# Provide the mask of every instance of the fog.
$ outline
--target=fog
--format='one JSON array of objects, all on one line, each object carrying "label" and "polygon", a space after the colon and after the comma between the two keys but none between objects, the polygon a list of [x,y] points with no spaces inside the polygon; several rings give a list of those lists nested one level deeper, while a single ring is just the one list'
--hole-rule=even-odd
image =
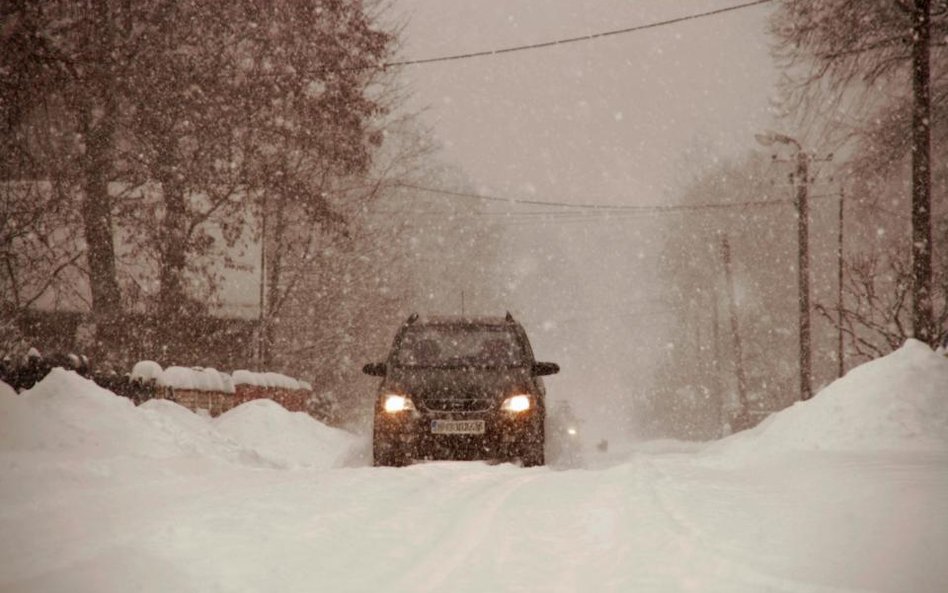
[{"label": "fog", "polygon": [[[769,55],[766,22],[772,8],[759,6],[693,21],[566,45],[508,54],[402,67],[414,107],[420,110],[440,146],[440,158],[460,167],[480,193],[508,198],[567,203],[642,206],[675,204],[684,185],[711,163],[737,156],[755,147],[753,135],[773,125],[772,99],[777,73]],[[670,346],[667,323],[675,312],[666,305],[668,287],[660,282],[663,228],[680,223],[677,214],[612,217],[596,212],[564,217],[564,208],[491,203],[489,211],[514,213],[503,225],[506,237],[498,281],[511,309],[527,326],[539,357],[559,361],[564,371],[547,381],[550,397],[581,403],[590,433],[607,435],[628,429],[630,394],[650,388],[654,367]],[[557,0],[549,2],[491,0],[474,3],[418,0],[395,3],[393,14],[406,20],[400,59],[411,60],[519,46],[637,26],[720,8],[720,2],[646,2]],[[429,305],[435,311],[459,312],[461,287],[442,289]],[[550,212],[541,224],[528,224],[519,212]]]},{"label": "fog", "polygon": [[[363,363],[384,359],[396,327],[411,314],[512,315],[526,326],[538,358],[559,363],[563,372],[546,380],[550,399],[578,403],[591,435],[709,439],[748,425],[807,396],[859,363],[888,354],[912,336],[937,347],[946,337],[948,275],[945,150],[945,19],[936,14],[929,49],[913,37],[932,65],[931,81],[910,86],[913,59],[898,42],[860,47],[855,38],[904,40],[908,17],[881,3],[864,15],[849,0],[830,3],[698,0],[670,2],[528,0],[265,3],[243,0],[235,4],[138,5],[102,3],[102,12],[83,16],[69,2],[18,4],[3,12],[0,105],[0,254],[3,258],[0,354],[22,367],[31,345],[57,356],[87,352],[103,372],[126,372],[137,362],[277,372],[307,380],[326,411],[320,420],[369,428],[377,381],[360,373]],[[43,38],[59,48],[51,59]]]}]

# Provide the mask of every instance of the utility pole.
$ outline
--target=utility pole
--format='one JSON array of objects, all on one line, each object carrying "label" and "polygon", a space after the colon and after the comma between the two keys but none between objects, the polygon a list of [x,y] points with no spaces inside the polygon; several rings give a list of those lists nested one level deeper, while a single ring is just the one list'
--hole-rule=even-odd
[{"label": "utility pole", "polygon": [[261,222],[260,255],[259,306],[259,313],[257,333],[258,335],[255,351],[257,370],[263,370],[263,364],[265,356],[266,324],[265,296],[266,282],[266,212],[265,193],[261,197],[261,206],[260,210]]},{"label": "utility pole", "polygon": [[748,427],[749,421],[746,378],[743,366],[742,346],[739,331],[739,327],[731,267],[731,253],[729,244],[726,234],[722,238],[722,256],[724,265],[726,285],[729,303],[730,323],[733,339],[733,355],[735,363],[739,403],[740,409],[736,418],[737,430],[742,430]]},{"label": "utility pole", "polygon": [[936,335],[932,298],[932,272],[933,268],[931,198],[932,173],[931,168],[931,130],[932,108],[931,75],[931,40],[932,0],[914,0],[912,11],[912,56],[913,106],[912,129],[912,282],[913,303],[912,314],[913,336],[933,347]]},{"label": "utility pole", "polygon": [[809,280],[808,226],[809,218],[808,194],[809,156],[798,141],[786,135],[773,132],[754,135],[758,142],[767,147],[775,143],[787,144],[794,147],[796,155],[796,170],[794,174],[796,189],[796,205],[798,221],[798,290],[799,312],[800,389],[801,401],[812,398],[811,377],[810,315]]},{"label": "utility pole", "polygon": [[720,374],[719,322],[718,301],[716,294],[712,292],[710,295],[711,300],[712,318],[712,360],[711,369],[713,377],[712,381],[712,385],[714,401],[713,403],[715,416],[716,430],[716,436],[722,437],[724,400]]},{"label": "utility pole", "polygon": [[800,369],[800,382],[801,400],[805,401],[812,397],[811,376],[810,317],[808,227],[809,212],[808,199],[808,174],[809,156],[804,150],[798,150],[796,176],[797,190],[796,203],[798,218],[798,251],[799,325]]},{"label": "utility pole", "polygon": [[838,327],[837,346],[838,371],[837,376],[842,377],[845,373],[843,324],[844,320],[843,309],[844,256],[844,189],[841,188],[839,197],[838,224],[837,263],[837,323]]},{"label": "utility pole", "polygon": [[693,303],[693,306],[688,310],[694,312],[694,319],[693,326],[695,330],[694,351],[694,360],[697,362],[702,360],[703,354],[701,324],[701,313],[697,304]]}]

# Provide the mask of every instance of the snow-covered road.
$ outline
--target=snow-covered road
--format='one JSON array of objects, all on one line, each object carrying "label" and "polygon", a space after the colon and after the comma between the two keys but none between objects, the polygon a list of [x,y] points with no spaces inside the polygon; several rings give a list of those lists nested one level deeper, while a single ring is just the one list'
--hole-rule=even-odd
[{"label": "snow-covered road", "polygon": [[311,469],[235,468],[176,462],[147,477],[130,466],[99,477],[97,484],[85,479],[12,502],[7,495],[0,519],[3,534],[1,591],[700,591],[893,591],[948,591],[948,575],[943,552],[948,539],[948,456],[808,456],[749,470],[710,467],[693,454],[639,454],[613,467],[595,470],[525,469],[476,463],[433,463],[402,469],[372,468]]},{"label": "snow-covered road", "polygon": [[137,408],[70,373],[57,371],[25,395],[0,392],[0,591],[128,592],[355,591],[499,591],[948,592],[948,403],[948,361],[929,352],[902,350],[875,366],[865,365],[808,402],[783,412],[756,429],[712,445],[628,444],[606,455],[587,450],[585,468],[524,468],[480,463],[438,462],[397,469],[367,467],[364,442],[264,401],[252,402],[211,421],[164,401]]}]

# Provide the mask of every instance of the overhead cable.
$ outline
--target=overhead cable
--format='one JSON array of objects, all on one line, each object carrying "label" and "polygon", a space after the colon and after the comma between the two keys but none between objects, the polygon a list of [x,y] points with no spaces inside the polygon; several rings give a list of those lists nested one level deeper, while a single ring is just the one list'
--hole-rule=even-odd
[{"label": "overhead cable", "polygon": [[774,0],[755,0],[753,1],[701,13],[697,13],[656,22],[581,36],[531,44],[510,47],[494,50],[487,50],[430,58],[416,59],[384,63],[383,68],[416,65],[461,60],[465,59],[506,54],[510,53],[554,47],[573,43],[589,41],[606,37],[627,34],[640,31],[718,15],[771,2]]},{"label": "overhead cable", "polygon": [[483,194],[446,190],[397,181],[394,185],[408,189],[457,197],[487,201],[503,202],[505,203],[550,206],[563,208],[605,210],[634,210],[638,207],[625,205],[583,204],[573,204],[561,202],[520,199],[494,196]]},{"label": "overhead cable", "polygon": [[[395,186],[451,197],[519,205],[544,206],[571,209],[546,212],[525,212],[515,213],[497,212],[476,214],[504,216],[505,215],[541,215],[580,216],[584,215],[613,216],[631,214],[668,213],[674,212],[767,206],[793,203],[793,198],[776,198],[776,199],[677,205],[627,205],[576,203],[571,203],[521,199],[467,192],[453,191],[407,183],[397,182]],[[810,195],[810,198],[835,197],[835,194]]]}]

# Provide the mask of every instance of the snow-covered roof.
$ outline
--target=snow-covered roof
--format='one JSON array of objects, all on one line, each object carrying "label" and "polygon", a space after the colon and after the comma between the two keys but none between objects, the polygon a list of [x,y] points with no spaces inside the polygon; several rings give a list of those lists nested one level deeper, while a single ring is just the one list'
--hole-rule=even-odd
[{"label": "snow-covered roof", "polygon": [[255,372],[247,370],[236,370],[233,374],[233,380],[235,385],[243,384],[264,387],[269,387],[295,390],[302,389],[311,389],[310,385],[288,376],[274,372]]},{"label": "snow-covered roof", "polygon": [[134,379],[138,379],[144,381],[154,380],[157,381],[161,378],[163,371],[162,367],[156,362],[148,360],[144,360],[136,363],[131,372],[131,377]]},{"label": "snow-covered roof", "polygon": [[132,378],[144,381],[153,380],[159,385],[180,389],[234,393],[236,385],[248,385],[296,390],[300,389],[313,390],[311,385],[282,374],[273,372],[254,372],[246,370],[237,370],[230,374],[208,367],[189,367],[173,366],[163,369],[157,362],[144,360],[135,364],[131,373]]},{"label": "snow-covered roof", "polygon": [[173,366],[163,370],[158,384],[184,390],[215,391],[229,393],[234,393],[234,382],[226,373],[222,373],[212,368],[196,367],[192,368]]}]

